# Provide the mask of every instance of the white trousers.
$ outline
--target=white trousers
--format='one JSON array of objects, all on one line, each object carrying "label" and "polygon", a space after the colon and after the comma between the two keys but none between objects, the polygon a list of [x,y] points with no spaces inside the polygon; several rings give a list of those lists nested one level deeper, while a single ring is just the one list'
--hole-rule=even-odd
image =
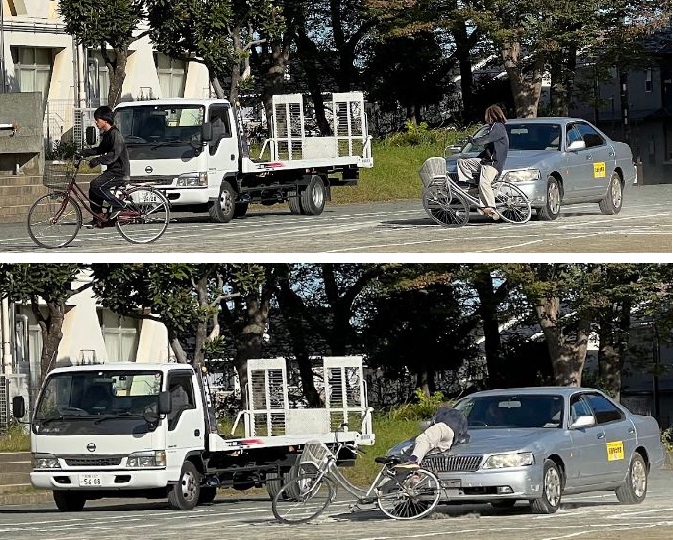
[{"label": "white trousers", "polygon": [[446,451],[451,447],[454,437],[454,432],[449,426],[442,422],[440,422],[429,427],[421,434],[416,438],[414,448],[412,455],[416,456],[419,464],[428,452],[432,450]]},{"label": "white trousers", "polygon": [[472,182],[474,173],[479,171],[479,187],[480,199],[484,207],[495,208],[495,200],[492,188],[492,182],[498,175],[498,170],[489,165],[481,165],[481,158],[461,158],[457,160],[458,175],[461,182]]}]

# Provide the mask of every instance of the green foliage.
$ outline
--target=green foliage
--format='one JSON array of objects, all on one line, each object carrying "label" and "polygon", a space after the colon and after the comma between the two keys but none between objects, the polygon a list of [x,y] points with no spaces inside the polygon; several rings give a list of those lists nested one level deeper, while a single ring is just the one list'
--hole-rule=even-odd
[{"label": "green foliage", "polygon": [[673,426],[661,431],[661,441],[664,446],[665,450],[670,453],[673,453]]},{"label": "green foliage", "polygon": [[427,123],[423,122],[416,124],[410,120],[405,121],[405,131],[392,134],[385,137],[382,142],[386,146],[400,147],[409,146],[413,147],[435,145],[451,145],[457,143],[459,139],[467,137],[467,133],[453,130],[433,129],[429,129]]},{"label": "green foliage", "polygon": [[17,422],[12,422],[6,432],[0,435],[0,452],[23,452],[30,451],[30,436],[28,431],[22,425]]},{"label": "green foliage", "polygon": [[126,49],[134,39],[133,33],[142,19],[144,12],[144,0],[109,0],[105,2],[101,2],[94,0],[59,0],[58,10],[64,21],[66,33],[74,35],[78,42],[88,47],[98,47],[105,42],[115,49]]},{"label": "green foliage", "polygon": [[78,149],[78,144],[72,141],[59,140],[52,148],[45,152],[45,160],[66,160],[74,158],[74,154]]},{"label": "green foliage", "polygon": [[48,303],[62,303],[73,294],[71,287],[72,283],[82,268],[81,264],[47,264],[43,263],[29,264],[0,264],[0,290],[16,301],[30,301],[39,297],[43,298]]},{"label": "green foliage", "polygon": [[430,419],[436,412],[439,406],[445,402],[444,395],[440,392],[436,392],[430,396],[426,396],[421,389],[416,389],[414,393],[416,401],[412,403],[404,404],[398,407],[391,409],[387,414],[388,418],[393,421],[402,420],[410,420],[417,421]]}]

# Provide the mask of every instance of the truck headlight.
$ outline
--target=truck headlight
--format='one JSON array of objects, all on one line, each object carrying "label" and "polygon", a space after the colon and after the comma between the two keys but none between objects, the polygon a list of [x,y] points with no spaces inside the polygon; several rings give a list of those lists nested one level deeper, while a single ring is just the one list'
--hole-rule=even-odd
[{"label": "truck headlight", "polygon": [[486,459],[481,469],[495,469],[513,467],[518,467],[532,465],[534,461],[533,453],[528,452],[522,453],[515,453],[495,454]]},{"label": "truck headlight", "polygon": [[166,466],[166,456],[165,451],[161,450],[159,451],[147,451],[134,453],[128,456],[127,461],[127,466],[135,468]]},{"label": "truck headlight", "polygon": [[208,185],[208,172],[199,172],[197,173],[188,173],[180,175],[177,179],[177,187],[203,187]]},{"label": "truck headlight", "polygon": [[33,469],[61,469],[60,464],[58,459],[56,456],[49,454],[32,454],[32,463]]},{"label": "truck headlight", "polygon": [[517,170],[506,172],[503,176],[502,180],[510,182],[518,182],[535,181],[541,179],[540,170],[536,169],[526,169],[524,170]]}]

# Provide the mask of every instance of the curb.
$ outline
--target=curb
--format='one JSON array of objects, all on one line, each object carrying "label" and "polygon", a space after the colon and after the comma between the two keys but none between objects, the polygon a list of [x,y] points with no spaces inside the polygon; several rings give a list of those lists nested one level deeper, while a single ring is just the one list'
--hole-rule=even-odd
[{"label": "curb", "polygon": [[28,505],[53,502],[52,491],[23,491],[12,493],[0,494],[0,507],[15,505]]}]

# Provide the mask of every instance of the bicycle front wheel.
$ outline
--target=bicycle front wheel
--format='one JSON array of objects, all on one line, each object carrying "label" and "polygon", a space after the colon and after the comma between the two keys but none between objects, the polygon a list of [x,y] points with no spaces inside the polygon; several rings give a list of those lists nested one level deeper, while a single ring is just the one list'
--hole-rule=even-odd
[{"label": "bicycle front wheel", "polygon": [[439,481],[433,473],[424,469],[419,469],[409,473],[399,473],[388,482],[379,488],[377,503],[382,512],[391,518],[399,520],[409,520],[421,518],[431,513],[437,505],[441,494]]},{"label": "bicycle front wheel", "polygon": [[522,190],[513,184],[508,182],[497,182],[492,185],[496,203],[496,210],[504,221],[520,224],[528,222],[531,216],[531,207],[530,202]]},{"label": "bicycle front wheel", "polygon": [[52,192],[37,199],[29,209],[27,221],[27,229],[32,240],[38,245],[45,248],[52,249],[66,246],[74,239],[82,225],[82,215],[81,210],[75,201],[63,192]]},{"label": "bicycle front wheel", "polygon": [[272,501],[272,511],[277,520],[284,523],[304,523],[320,515],[332,501],[335,495],[335,490],[328,478],[309,474],[302,474],[282,487]]},{"label": "bicycle front wheel", "polygon": [[432,183],[423,189],[422,197],[424,209],[433,220],[439,224],[446,227],[459,227],[465,225],[469,220],[469,204],[463,197],[457,194],[452,195],[444,185],[436,183]]},{"label": "bicycle front wheel", "polygon": [[124,199],[126,207],[117,218],[116,227],[123,238],[132,243],[141,244],[151,243],[163,235],[168,225],[170,217],[169,203],[165,196],[153,188],[145,187],[136,187],[128,190]]}]

